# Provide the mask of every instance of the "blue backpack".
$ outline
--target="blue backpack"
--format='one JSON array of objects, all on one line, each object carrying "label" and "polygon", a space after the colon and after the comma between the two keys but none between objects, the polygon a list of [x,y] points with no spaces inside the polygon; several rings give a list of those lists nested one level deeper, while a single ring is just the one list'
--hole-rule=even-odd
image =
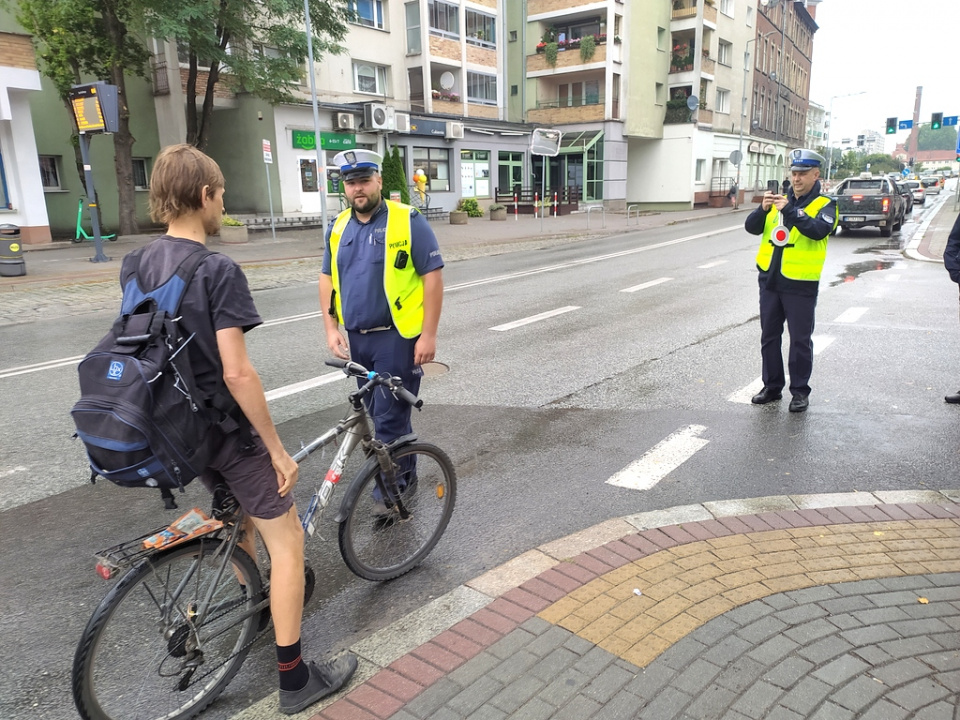
[{"label": "blue backpack", "polygon": [[218,446],[214,433],[236,429],[236,407],[224,407],[198,392],[189,357],[191,336],[183,338],[178,315],[185,291],[200,264],[212,253],[200,247],[183,258],[173,275],[157,288],[144,290],[137,279],[142,248],[125,256],[121,277],[123,292],[121,313],[109,332],[78,366],[81,396],[71,411],[77,434],[85,447],[92,472],[91,482],[99,475],[121,486],[161,488],[168,507],[175,507],[170,489],[182,489],[206,468]]}]

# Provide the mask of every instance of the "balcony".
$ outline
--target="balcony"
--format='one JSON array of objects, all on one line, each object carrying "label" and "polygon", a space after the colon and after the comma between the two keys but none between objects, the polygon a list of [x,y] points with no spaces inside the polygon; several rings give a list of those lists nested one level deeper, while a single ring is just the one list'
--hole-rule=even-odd
[{"label": "balcony", "polygon": [[580,39],[569,41],[559,47],[555,65],[549,65],[546,56],[546,46],[543,42],[537,45],[536,54],[527,56],[527,73],[542,71],[547,71],[577,69],[586,64],[605,63],[607,59],[606,35],[598,35],[596,41],[596,48],[593,56],[587,61],[583,60],[580,53]]},{"label": "balcony", "polygon": [[557,125],[591,122],[601,122],[605,119],[604,114],[604,101],[602,97],[598,102],[594,103],[560,107],[557,102],[546,102],[538,103],[538,107],[527,111],[527,121],[534,124]]},{"label": "balcony", "polygon": [[715,74],[716,66],[716,61],[707,55],[703,55],[701,61],[701,72],[706,73],[711,75]]},{"label": "balcony", "polygon": [[555,12],[559,10],[565,10],[580,11],[583,4],[583,0],[528,0],[526,11],[528,15],[536,15],[548,12]]},{"label": "balcony", "polygon": [[671,18],[674,19],[682,19],[696,17],[698,0],[674,0]]}]

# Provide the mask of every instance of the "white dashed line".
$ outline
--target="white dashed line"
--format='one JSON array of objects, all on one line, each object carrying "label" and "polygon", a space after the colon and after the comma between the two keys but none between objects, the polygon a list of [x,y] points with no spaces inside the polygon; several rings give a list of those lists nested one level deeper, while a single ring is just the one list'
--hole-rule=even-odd
[{"label": "white dashed line", "polygon": [[669,278],[663,277],[621,290],[620,292],[631,293],[671,281],[674,278]]},{"label": "white dashed line", "polygon": [[646,490],[651,488],[708,443],[710,441],[697,437],[708,428],[698,425],[689,425],[675,432],[659,443],[641,457],[609,478],[605,483],[621,487],[638,490]]},{"label": "white dashed line", "polygon": [[533,323],[569,312],[580,309],[580,306],[566,306],[560,308],[511,322],[489,328],[491,331],[505,331]]},{"label": "white dashed line", "polygon": [[863,307],[850,307],[840,315],[832,322],[839,323],[853,323],[859,320],[865,314],[868,312],[869,308]]},{"label": "white dashed line", "polygon": [[328,384],[347,377],[343,372],[334,372],[296,383],[291,384],[274,389],[265,393],[266,401],[271,401],[317,387]]},{"label": "white dashed line", "polygon": [[727,260],[719,260],[696,267],[699,269],[709,269],[724,264],[728,262]]}]

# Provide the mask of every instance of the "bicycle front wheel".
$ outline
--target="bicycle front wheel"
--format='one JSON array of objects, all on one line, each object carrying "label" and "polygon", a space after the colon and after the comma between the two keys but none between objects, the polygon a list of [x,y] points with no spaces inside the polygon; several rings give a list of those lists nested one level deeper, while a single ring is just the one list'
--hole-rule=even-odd
[{"label": "bicycle front wheel", "polygon": [[396,470],[397,483],[404,489],[400,500],[410,514],[407,519],[401,518],[398,508],[387,502],[386,513],[381,499],[375,498],[376,479],[381,470],[374,455],[351,485],[345,503],[345,518],[339,526],[339,545],[345,563],[356,575],[371,581],[389,580],[404,574],[420,564],[439,541],[452,515],[456,497],[456,477],[451,461],[443,451],[433,445],[420,443],[402,446],[392,451],[390,456]]},{"label": "bicycle front wheel", "polygon": [[[80,640],[74,660],[72,683],[75,705],[84,720],[186,720],[197,715],[218,697],[240,668],[257,633],[259,612],[243,618],[261,599],[261,580],[255,562],[238,547],[224,568],[220,540],[201,539],[156,555],[129,571],[106,596],[92,616]],[[196,621],[208,601],[207,610],[202,620]]]}]

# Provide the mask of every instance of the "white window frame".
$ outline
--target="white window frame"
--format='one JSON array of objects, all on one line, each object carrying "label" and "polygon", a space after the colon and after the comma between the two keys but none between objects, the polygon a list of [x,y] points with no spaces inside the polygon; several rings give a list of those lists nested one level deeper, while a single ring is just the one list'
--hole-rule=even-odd
[{"label": "white window frame", "polygon": [[[387,67],[370,62],[353,60],[353,87],[355,92],[365,94],[383,96],[387,94]],[[361,89],[361,77],[366,78],[370,76],[365,75],[361,76],[361,68],[369,68],[373,70],[374,90],[365,89]]]},{"label": "white window frame", "polygon": [[[498,76],[468,71],[466,84],[467,90],[467,101],[471,103],[496,106],[498,103],[498,96],[497,77]],[[483,95],[474,95],[473,90],[477,89],[481,84],[484,91]],[[492,98],[486,96],[492,94]],[[489,92],[492,86],[492,93]]]},{"label": "white window frame", "polygon": [[[41,182],[44,191],[60,191],[64,189],[62,185],[61,174],[61,157],[52,155],[40,155],[39,158]],[[48,179],[54,180],[56,184],[48,184]],[[54,178],[47,178],[51,173]]]},{"label": "white window frame", "polygon": [[718,44],[718,51],[717,62],[722,65],[732,67],[733,47],[732,43],[721,39]]},{"label": "white window frame", "polygon": [[705,182],[704,178],[704,174],[706,167],[706,160],[701,158],[696,159],[695,172],[695,182],[701,184]]},{"label": "white window frame", "polygon": [[722,114],[730,114],[731,91],[727,89],[718,88],[716,92],[716,98],[715,111]]},{"label": "white window frame", "polygon": [[720,0],[720,12],[729,17],[734,18],[734,12],[735,4],[734,0]]},{"label": "white window frame", "polygon": [[[428,5],[428,14],[429,30],[430,34],[457,40],[460,38],[460,30],[459,21],[460,5],[452,2],[445,2],[442,0],[429,0]],[[449,27],[442,28],[434,24],[435,19],[439,18],[441,12],[444,19],[448,21],[452,18],[455,19],[456,27],[452,29]]]},{"label": "white window frame", "polygon": [[[351,20],[352,24],[368,27],[381,30],[385,30],[384,19],[385,15],[383,6],[384,4],[383,0],[349,0],[348,7],[351,12],[355,13],[358,19]],[[368,19],[362,16],[360,10],[361,5],[369,7],[372,17]]]}]

